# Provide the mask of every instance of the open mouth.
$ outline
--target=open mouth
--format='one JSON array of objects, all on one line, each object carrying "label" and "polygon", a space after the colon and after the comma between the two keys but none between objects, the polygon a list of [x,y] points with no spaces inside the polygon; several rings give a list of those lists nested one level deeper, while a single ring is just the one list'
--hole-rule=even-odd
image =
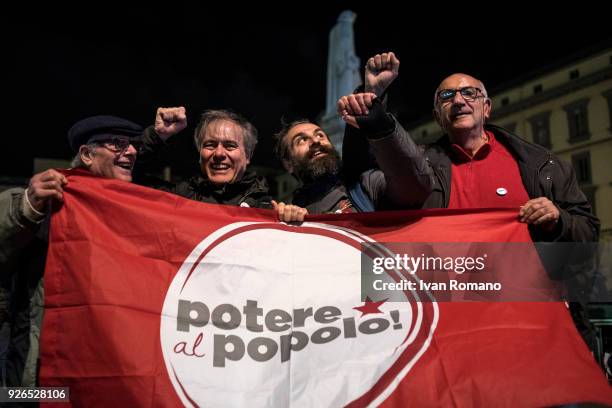
[{"label": "open mouth", "polygon": [[221,172],[222,171],[226,171],[230,169],[232,167],[228,164],[222,163],[214,163],[216,164],[211,164],[210,167],[213,171],[217,171]]},{"label": "open mouth", "polygon": [[119,162],[114,165],[128,171],[132,172],[133,163],[131,162]]},{"label": "open mouth", "polygon": [[315,152],[310,156],[313,158],[321,156],[324,156],[328,154],[327,152],[320,150]]},{"label": "open mouth", "polygon": [[453,120],[462,118],[463,117],[469,116],[471,114],[468,112],[463,112],[459,113],[452,115],[452,118]]}]

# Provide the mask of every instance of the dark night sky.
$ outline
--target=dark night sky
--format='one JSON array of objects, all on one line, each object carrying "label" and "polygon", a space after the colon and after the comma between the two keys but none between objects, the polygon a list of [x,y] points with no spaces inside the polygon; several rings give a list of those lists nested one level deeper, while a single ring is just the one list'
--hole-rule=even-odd
[{"label": "dark night sky", "polygon": [[2,53],[4,110],[2,144],[5,157],[0,164],[0,175],[31,176],[32,157],[70,158],[65,132],[76,121],[89,115],[112,114],[128,118],[145,126],[153,122],[156,107],[183,105],[187,108],[190,127],[176,144],[170,163],[183,172],[191,169],[187,164],[196,163],[197,152],[191,146],[191,134],[199,113],[208,108],[230,108],[247,116],[259,129],[260,139],[254,163],[271,163],[271,133],[278,129],[280,116],[313,118],[324,108],[328,34],[340,11],[349,8],[359,14],[354,27],[357,52],[363,63],[370,55],[387,50],[395,50],[401,61],[400,76],[391,93],[391,105],[405,124],[429,114],[432,92],[443,77],[459,70],[482,78],[490,91],[520,77],[590,49],[610,46],[612,37],[602,9],[573,15],[575,24],[564,23],[559,19],[518,16],[504,24],[476,16],[446,18],[375,10],[351,5],[316,6],[302,10],[287,6],[276,7],[274,11],[251,8],[232,14],[239,6],[233,3],[228,9],[215,11],[174,4],[144,8],[113,8],[105,2],[78,10],[31,10],[4,16]]}]

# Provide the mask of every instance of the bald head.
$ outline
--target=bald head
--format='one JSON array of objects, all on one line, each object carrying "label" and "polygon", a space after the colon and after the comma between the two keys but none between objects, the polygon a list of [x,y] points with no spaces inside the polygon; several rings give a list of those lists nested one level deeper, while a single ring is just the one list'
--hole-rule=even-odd
[{"label": "bald head", "polygon": [[434,107],[433,111],[434,117],[440,126],[449,136],[453,143],[459,143],[462,147],[469,146],[471,141],[484,139],[484,126],[491,114],[491,102],[481,81],[469,75],[461,73],[455,73],[444,79],[438,87],[434,96]]}]

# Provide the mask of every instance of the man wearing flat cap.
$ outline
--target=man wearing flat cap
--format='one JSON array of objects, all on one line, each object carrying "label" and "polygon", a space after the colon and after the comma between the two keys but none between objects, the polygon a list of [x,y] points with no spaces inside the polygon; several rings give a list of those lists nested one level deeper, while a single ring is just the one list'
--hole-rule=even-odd
[{"label": "man wearing flat cap", "polygon": [[[63,202],[63,188],[67,182],[66,176],[52,169],[33,176],[27,188],[14,188],[0,193],[0,278],[4,281],[12,281],[12,294],[10,304],[10,341],[6,363],[6,385],[28,387],[37,386],[37,375],[40,328],[42,323],[44,299],[42,278],[48,245],[49,218],[47,214],[52,200]],[[68,132],[69,145],[75,154],[72,165],[87,170],[96,175],[131,182],[133,168],[142,132],[141,126],[127,120],[112,116],[95,116],[78,121]]]}]

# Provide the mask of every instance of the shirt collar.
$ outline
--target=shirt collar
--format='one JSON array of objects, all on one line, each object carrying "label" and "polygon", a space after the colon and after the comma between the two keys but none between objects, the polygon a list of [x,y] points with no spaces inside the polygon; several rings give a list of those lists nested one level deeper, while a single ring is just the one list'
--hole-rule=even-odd
[{"label": "shirt collar", "polygon": [[494,147],[495,143],[495,139],[493,133],[489,131],[485,131],[488,139],[476,152],[473,157],[468,154],[462,147],[457,144],[451,144],[451,157],[454,163],[462,163],[469,162],[475,160],[484,160],[489,154]]}]

